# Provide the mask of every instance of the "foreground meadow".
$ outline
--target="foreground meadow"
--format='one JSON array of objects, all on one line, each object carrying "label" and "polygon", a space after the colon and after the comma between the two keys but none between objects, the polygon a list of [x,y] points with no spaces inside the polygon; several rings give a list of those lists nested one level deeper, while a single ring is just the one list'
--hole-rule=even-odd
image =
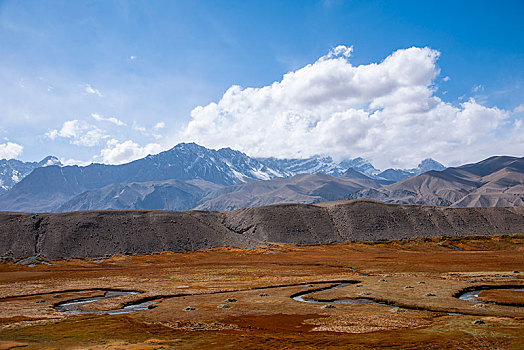
[{"label": "foreground meadow", "polygon": [[272,348],[340,348],[365,349],[382,348],[443,349],[523,349],[524,342],[524,235],[494,237],[438,238],[304,246],[280,244],[252,250],[222,248],[196,252],[125,256],[119,255],[95,259],[78,258],[54,261],[31,259],[0,264],[0,349],[20,348],[31,349],[95,349]]}]

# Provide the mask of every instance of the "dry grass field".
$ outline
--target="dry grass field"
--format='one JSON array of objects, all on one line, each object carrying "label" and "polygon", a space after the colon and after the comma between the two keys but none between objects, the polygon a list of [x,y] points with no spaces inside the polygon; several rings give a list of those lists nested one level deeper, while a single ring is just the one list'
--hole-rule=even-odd
[{"label": "dry grass field", "polygon": [[[220,248],[186,253],[165,252],[151,255],[118,255],[97,259],[80,258],[51,261],[39,260],[0,264],[0,349],[165,349],[206,348],[257,349],[262,348],[443,349],[524,349],[524,235],[508,236],[448,238],[422,238],[394,241],[349,243],[326,245],[303,245],[281,244],[250,250]],[[77,312],[60,312],[55,306],[69,300],[105,295],[108,290],[133,291],[138,293],[112,297],[78,306]],[[122,314],[107,312],[145,301],[150,301],[149,309]],[[462,292],[482,288],[475,302],[457,298]],[[303,301],[291,299],[300,294]]]}]

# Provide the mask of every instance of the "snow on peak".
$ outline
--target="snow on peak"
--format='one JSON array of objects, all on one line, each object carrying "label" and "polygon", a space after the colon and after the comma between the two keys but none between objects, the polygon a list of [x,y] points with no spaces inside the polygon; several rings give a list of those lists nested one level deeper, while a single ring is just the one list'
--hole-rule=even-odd
[{"label": "snow on peak", "polygon": [[56,165],[61,166],[62,164],[58,158],[53,156],[49,156],[45,158],[44,158],[40,163],[42,167],[44,167]]}]

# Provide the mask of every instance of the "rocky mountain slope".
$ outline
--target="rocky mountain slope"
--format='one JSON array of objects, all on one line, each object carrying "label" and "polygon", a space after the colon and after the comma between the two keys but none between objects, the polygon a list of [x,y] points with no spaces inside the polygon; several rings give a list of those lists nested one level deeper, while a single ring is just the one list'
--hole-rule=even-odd
[{"label": "rocky mountain slope", "polygon": [[324,244],[338,242],[400,239],[427,236],[451,236],[513,234],[524,234],[524,207],[502,208],[457,208],[399,205],[381,203],[368,200],[326,202],[319,205],[283,204],[224,212],[188,211],[98,211],[44,214],[0,213],[0,256],[9,259],[37,256],[53,259],[81,256],[93,257],[117,254],[145,254],[162,251],[178,251],[197,250],[216,247],[239,247],[244,248],[264,246],[270,243]]},{"label": "rocky mountain slope", "polygon": [[138,182],[117,184],[113,184],[93,190],[84,192],[70,199],[58,207],[55,211],[60,212],[94,210],[117,209],[138,209],[161,210],[185,210],[193,208],[198,205],[201,199],[208,194],[223,187],[223,186],[202,180],[189,180],[185,181],[173,180],[153,182]]},{"label": "rocky mountain slope", "polygon": [[253,182],[234,186],[229,186],[213,192],[204,197],[195,209],[202,210],[230,210],[249,207],[261,206],[279,203],[305,203],[310,204],[328,201],[332,201],[345,199],[349,193],[355,192],[364,188],[377,188],[381,185],[376,181],[352,170],[339,177],[335,177],[321,173],[311,174],[301,174],[286,178],[278,178],[270,180]]},{"label": "rocky mountain slope", "polygon": [[524,204],[524,158],[520,158],[504,156],[496,156],[477,163],[465,165],[440,171],[430,171],[380,188],[364,189],[349,195],[349,199],[364,198],[369,198],[392,203],[438,205],[465,207],[494,206],[519,206]]},{"label": "rocky mountain slope", "polygon": [[13,159],[0,159],[0,194],[4,193],[11,189],[12,187],[35,169],[35,168],[48,166],[53,165],[61,165],[61,164],[57,157],[49,156],[38,162],[24,162],[19,160]]}]

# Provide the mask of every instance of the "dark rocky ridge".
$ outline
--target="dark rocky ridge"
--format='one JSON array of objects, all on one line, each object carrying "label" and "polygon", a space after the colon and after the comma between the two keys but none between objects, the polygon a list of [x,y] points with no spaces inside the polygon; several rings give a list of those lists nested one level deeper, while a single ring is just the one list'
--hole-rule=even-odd
[{"label": "dark rocky ridge", "polygon": [[181,211],[95,211],[64,213],[31,214],[0,212],[0,256],[13,259],[31,256],[39,256],[52,259],[72,257],[94,257],[112,254],[143,254],[164,251],[185,251],[227,246],[245,248],[261,246],[271,243],[313,243],[324,244],[351,241],[400,239],[427,236],[446,236],[524,234],[524,207],[457,208],[386,204],[368,200],[329,202],[316,205],[296,204],[285,204],[243,209],[227,212]]}]

